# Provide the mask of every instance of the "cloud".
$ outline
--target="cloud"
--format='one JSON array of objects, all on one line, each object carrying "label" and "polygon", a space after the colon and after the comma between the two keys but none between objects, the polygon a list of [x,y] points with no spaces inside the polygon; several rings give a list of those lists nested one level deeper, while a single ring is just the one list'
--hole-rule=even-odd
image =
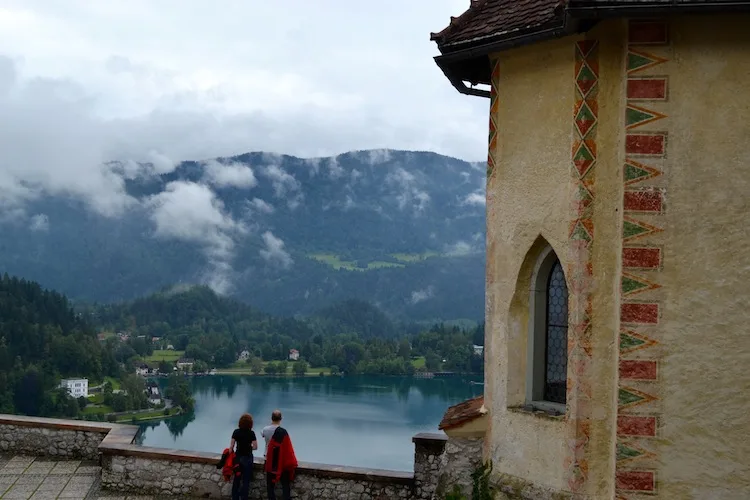
[{"label": "cloud", "polygon": [[482,206],[486,206],[486,197],[484,193],[478,192],[473,192],[466,196],[461,204],[467,205]]},{"label": "cloud", "polygon": [[446,247],[445,252],[446,255],[455,257],[458,256],[465,256],[470,255],[479,251],[469,243],[463,240],[459,240],[453,244]]},{"label": "cloud", "polygon": [[411,301],[410,299],[411,304],[416,304],[422,302],[431,298],[434,296],[434,290],[433,286],[428,286],[426,289],[416,290],[411,293]]},{"label": "cloud", "polygon": [[386,183],[401,191],[395,195],[398,202],[399,209],[403,210],[409,205],[417,213],[422,212],[427,206],[430,200],[430,196],[427,192],[420,189],[416,178],[413,174],[407,171],[402,167],[398,167],[393,171],[388,173],[386,177]]},{"label": "cloud", "polygon": [[124,179],[108,166],[107,135],[95,117],[93,102],[81,87],[74,83],[39,78],[22,83],[17,76],[13,60],[0,56],[0,122],[0,208],[20,207],[27,201],[47,195],[57,195],[74,197],[82,200],[99,213],[106,216],[118,215],[135,202],[125,191]]},{"label": "cloud", "polygon": [[273,213],[275,211],[274,207],[265,201],[261,199],[257,198],[253,198],[252,200],[248,202],[248,206],[253,209],[259,212],[269,214]]},{"label": "cloud", "polygon": [[228,187],[251,188],[257,185],[257,181],[250,167],[239,163],[235,163],[223,164],[216,160],[204,161],[204,180],[208,183],[218,187]]},{"label": "cloud", "polygon": [[31,217],[29,228],[33,231],[44,232],[48,231],[49,227],[49,219],[47,215],[39,213]]},{"label": "cloud", "polygon": [[210,188],[201,184],[184,181],[176,181],[168,184],[163,192],[154,195],[145,201],[145,206],[150,209],[150,216],[155,226],[155,237],[169,239],[176,239],[201,245],[210,265],[210,269],[205,280],[219,293],[226,293],[231,285],[231,262],[234,255],[235,237],[245,232],[244,226],[237,222],[225,211],[222,203]]},{"label": "cloud", "polygon": [[281,167],[275,164],[271,164],[264,167],[261,171],[271,182],[274,190],[274,194],[277,198],[286,199],[288,206],[292,209],[296,208],[301,202],[303,198],[301,190],[301,185],[292,175],[288,173]]},{"label": "cloud", "polygon": [[294,263],[289,253],[284,248],[284,243],[281,239],[274,236],[272,232],[266,230],[262,236],[265,248],[259,251],[262,258],[271,263],[277,264],[284,268],[288,268]]}]

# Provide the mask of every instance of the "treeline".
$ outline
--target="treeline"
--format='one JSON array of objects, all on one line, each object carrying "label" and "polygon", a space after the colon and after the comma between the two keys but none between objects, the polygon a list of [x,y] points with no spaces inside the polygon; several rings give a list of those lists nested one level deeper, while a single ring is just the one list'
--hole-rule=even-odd
[{"label": "treeline", "polygon": [[84,377],[100,381],[105,376],[120,377],[120,368],[111,351],[103,348],[97,340],[93,327],[73,311],[66,297],[56,292],[42,289],[38,284],[4,274],[0,280],[0,412],[55,416],[76,416],[80,408],[78,403],[67,396],[67,390],[59,388],[60,379],[67,377]]},{"label": "treeline", "polygon": [[[333,373],[356,374],[408,375],[419,369],[460,371],[477,373],[482,371],[482,357],[473,353],[472,344],[483,344],[483,325],[469,330],[441,324],[428,329],[412,324],[397,324],[376,307],[364,301],[348,300],[323,309],[310,318],[278,318],[260,312],[235,300],[219,296],[207,287],[197,286],[178,290],[168,290],[128,303],[96,307],[87,311],[102,329],[128,332],[132,339],[116,348],[117,361],[137,363],[139,359],[150,355],[154,347],[151,338],[156,337],[161,346],[170,345],[195,362],[194,369],[201,372],[210,367],[225,368],[236,363],[238,353],[248,351],[247,365],[254,372],[271,374],[286,373],[285,365],[262,363],[287,360],[290,349],[298,349],[302,363],[295,369],[300,375],[310,368],[330,368]],[[425,357],[424,367],[413,360]],[[168,371],[168,364],[163,361],[160,371]]]},{"label": "treeline", "polygon": [[[87,401],[74,401],[58,384],[65,377],[88,378],[91,383],[102,382],[108,377],[123,381],[124,396],[102,388],[106,403],[116,411],[146,408],[142,384],[129,375],[158,347],[172,346],[194,360],[197,371],[236,365],[238,353],[248,351],[248,368],[259,373],[275,374],[291,372],[302,375],[309,370],[328,369],[333,373],[358,374],[407,375],[420,370],[445,370],[476,373],[482,371],[482,357],[475,354],[471,344],[482,344],[483,326],[468,329],[440,324],[429,328],[395,323],[375,306],[363,301],[350,300],[329,307],[308,318],[280,318],[263,313],[245,304],[218,295],[202,286],[168,290],[127,303],[79,307],[75,312],[64,295],[41,288],[38,284],[4,274],[0,280],[0,412],[69,417],[79,416]],[[189,388],[176,378],[170,381],[169,392],[183,409],[191,406]],[[130,338],[123,342],[116,335],[100,342],[95,334],[100,331],[127,331]],[[300,351],[300,362],[287,363],[290,348]],[[163,361],[162,371],[171,372],[172,364]]]}]

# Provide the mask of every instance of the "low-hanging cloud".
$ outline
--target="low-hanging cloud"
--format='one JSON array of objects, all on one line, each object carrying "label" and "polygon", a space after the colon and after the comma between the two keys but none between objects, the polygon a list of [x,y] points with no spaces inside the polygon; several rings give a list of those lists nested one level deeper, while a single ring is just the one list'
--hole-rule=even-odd
[{"label": "low-hanging cloud", "polygon": [[288,268],[293,264],[293,260],[290,255],[285,249],[284,241],[274,235],[269,230],[263,233],[262,237],[265,247],[260,252],[261,257],[270,263],[276,264],[284,268]]},{"label": "low-hanging cloud", "polygon": [[224,209],[223,204],[207,186],[193,182],[177,181],[168,184],[164,191],[149,198],[144,204],[151,210],[150,215],[155,227],[155,235],[160,238],[175,239],[199,244],[203,249],[211,268],[206,280],[216,290],[223,293],[227,292],[231,282],[231,262],[234,255],[235,237],[245,232],[244,226],[233,219]]},{"label": "low-hanging cloud", "polygon": [[430,201],[430,197],[428,193],[420,188],[416,176],[399,166],[393,171],[388,173],[386,177],[386,183],[399,190],[396,196],[399,208],[403,210],[408,207],[412,208],[415,213],[420,213],[425,210]]},{"label": "low-hanging cloud", "polygon": [[417,304],[424,301],[428,300],[434,296],[434,287],[432,286],[425,287],[427,288],[412,291],[411,296],[411,301],[410,299],[411,304]]},{"label": "low-hanging cloud", "polygon": [[296,208],[301,202],[303,198],[300,182],[293,176],[287,172],[280,166],[276,164],[271,164],[265,166],[261,171],[271,182],[274,190],[274,194],[277,198],[286,199],[288,206],[292,209]]},{"label": "low-hanging cloud", "polygon": [[29,227],[33,231],[40,232],[44,232],[48,231],[49,227],[49,217],[45,214],[37,214],[31,217]]},{"label": "low-hanging cloud", "polygon": [[225,164],[215,160],[209,160],[204,163],[204,178],[207,183],[219,187],[251,188],[257,185],[257,181],[251,168],[245,165],[238,163],[231,163]]}]

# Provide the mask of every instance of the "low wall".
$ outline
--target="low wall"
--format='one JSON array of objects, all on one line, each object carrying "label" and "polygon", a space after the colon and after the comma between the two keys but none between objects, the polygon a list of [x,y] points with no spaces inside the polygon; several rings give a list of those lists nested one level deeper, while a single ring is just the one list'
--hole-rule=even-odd
[{"label": "low wall", "polygon": [[98,447],[116,425],[112,424],[69,420],[47,419],[10,415],[0,415],[0,452],[47,456],[59,458],[71,458],[91,460],[97,460],[99,455]]},{"label": "low wall", "polygon": [[[230,496],[231,484],[224,482],[216,466],[220,456],[215,454],[147,447],[132,444],[138,432],[137,426],[0,415],[0,450],[7,453],[20,453],[43,456],[99,459],[102,467],[101,483],[104,489],[120,492],[178,496],[182,498],[225,498]],[[413,439],[415,450],[414,473],[306,463],[300,463],[292,488],[293,498],[302,500],[326,498],[348,500],[389,500],[393,499],[430,500],[434,493],[446,437],[439,434],[417,434]],[[262,459],[256,458],[255,475],[250,494],[251,499],[266,499],[265,480],[262,470]]]}]

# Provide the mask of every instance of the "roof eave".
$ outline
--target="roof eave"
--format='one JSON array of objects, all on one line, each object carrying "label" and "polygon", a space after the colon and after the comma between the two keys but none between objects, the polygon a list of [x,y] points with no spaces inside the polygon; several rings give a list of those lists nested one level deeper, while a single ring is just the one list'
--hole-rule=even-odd
[{"label": "roof eave", "polygon": [[[515,31],[484,39],[479,44],[476,40],[439,47],[442,54],[434,58],[436,63],[448,79],[458,91],[464,94],[482,97],[490,97],[490,92],[468,86],[463,82],[468,81],[473,85],[480,84],[490,85],[491,81],[491,67],[489,55],[493,53],[538,42],[562,37],[571,33],[571,24],[563,21],[557,24],[543,28],[536,27],[520,31]],[[466,78],[466,67],[471,69],[472,77]]]},{"label": "roof eave", "polygon": [[566,9],[567,13],[573,17],[581,19],[601,19],[614,17],[633,16],[637,17],[646,16],[659,16],[704,13],[719,13],[743,11],[750,11],[750,0],[724,0],[701,3],[671,3],[666,5],[662,2],[656,1],[646,1],[635,4],[631,1],[625,0],[617,5],[602,6],[600,2],[583,0],[579,0],[570,4]]}]

